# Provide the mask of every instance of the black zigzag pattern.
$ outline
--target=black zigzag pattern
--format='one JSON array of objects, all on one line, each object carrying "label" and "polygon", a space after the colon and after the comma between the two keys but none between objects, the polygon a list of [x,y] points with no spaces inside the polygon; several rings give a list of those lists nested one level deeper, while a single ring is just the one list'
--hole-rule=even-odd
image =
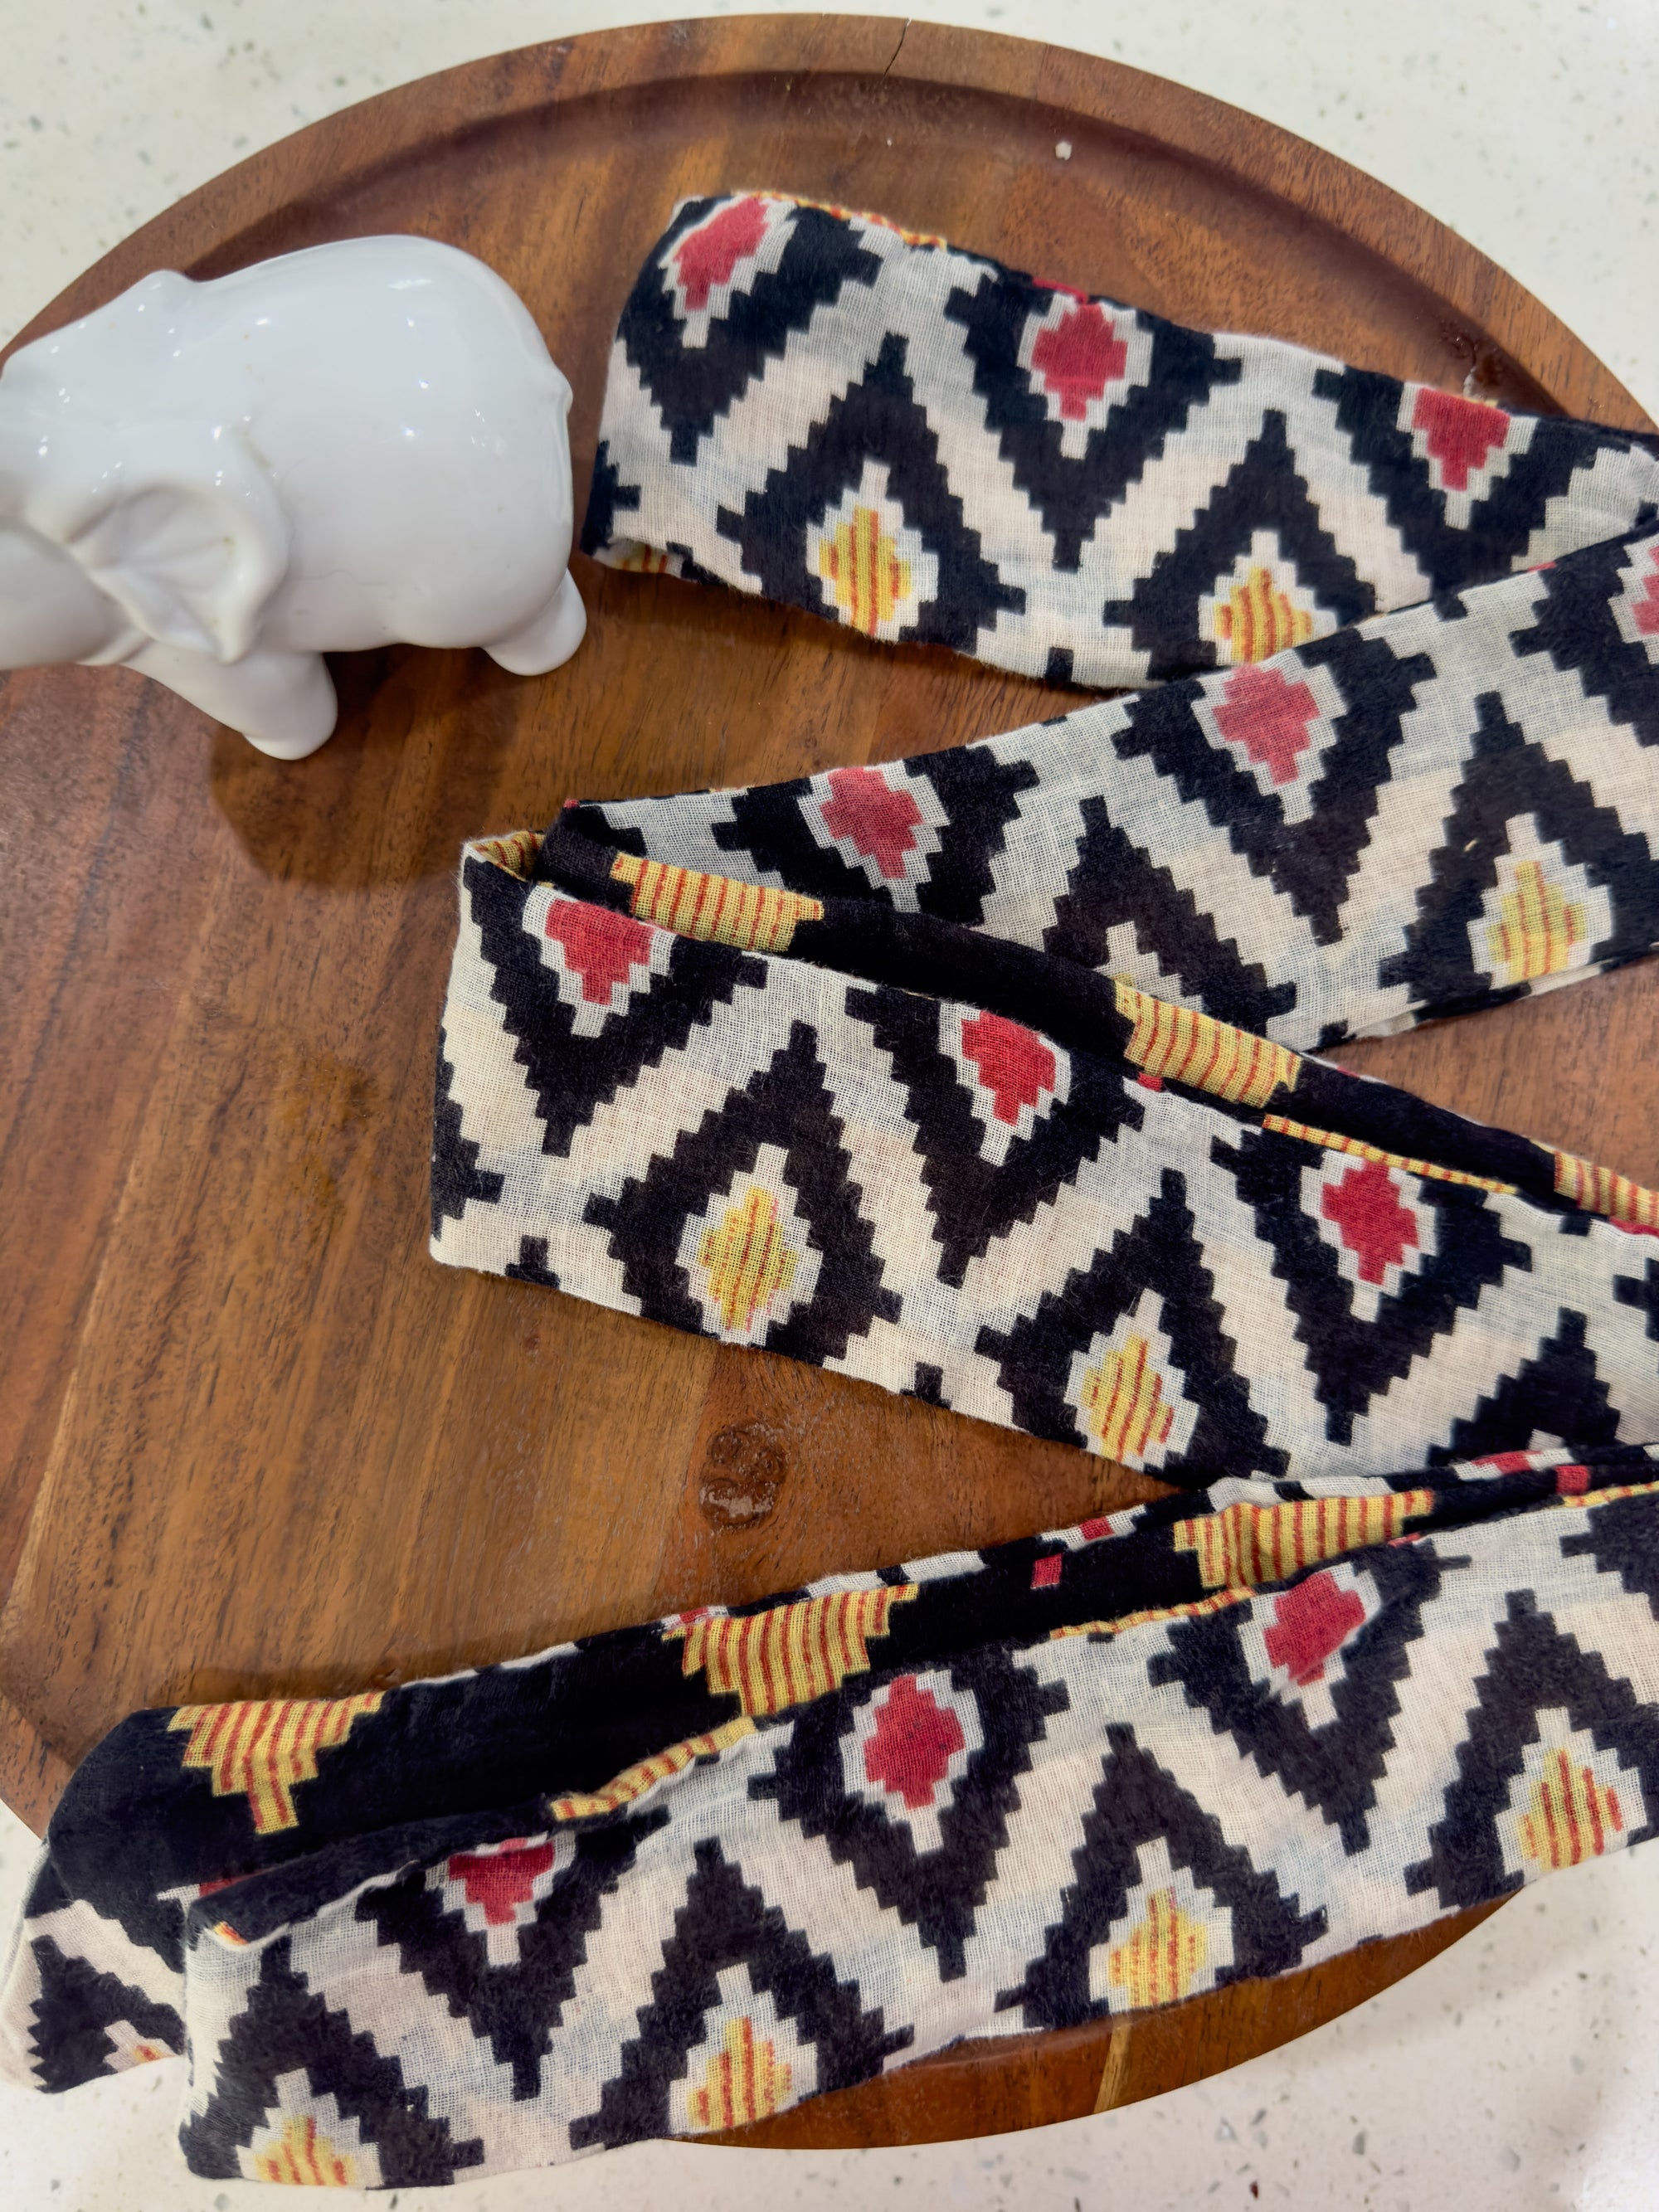
[{"label": "black zigzag pattern", "polygon": [[1163,1842],[1173,1868],[1188,1869],[1230,1916],[1232,1958],[1214,1972],[1214,1985],[1289,1971],[1326,1929],[1324,1911],[1301,1912],[1294,1898],[1285,1897],[1273,1872],[1256,1869],[1247,1850],[1227,1841],[1224,1822],[1183,1789],[1138,1741],[1133,1725],[1115,1723],[1106,1730],[1108,1747],[1073,1862],[1077,1874],[1060,1918],[1049,1927],[1021,1987],[999,1996],[998,2009],[1018,2009],[1026,2027],[1059,2027],[1132,2007],[1094,1992],[1091,1959],[1127,1916],[1129,1890],[1140,1880],[1139,1851],[1148,1843]]},{"label": "black zigzag pattern", "polygon": [[1103,425],[1089,432],[1085,454],[1074,459],[1062,450],[1062,429],[1018,366],[1021,341],[1032,313],[1043,313],[1060,295],[1012,271],[998,270],[991,281],[952,291],[942,313],[962,326],[974,370],[974,390],[984,401],[988,425],[1052,538],[1055,568],[1073,571],[1097,523],[1164,452],[1169,435],[1182,429],[1218,387],[1238,383],[1241,364],[1218,353],[1215,338],[1133,310],[1111,310],[1112,321],[1134,327],[1152,339],[1149,376],[1112,406]]},{"label": "black zigzag pattern", "polygon": [[660,1811],[580,1838],[574,1863],[518,1936],[519,1960],[513,1965],[493,1965],[483,1935],[467,1928],[417,1867],[389,1887],[368,1888],[356,1908],[358,1919],[374,1926],[382,1943],[395,1946],[404,1972],[418,1976],[428,1992],[465,2017],[478,2039],[488,2040],[496,2062],[511,2071],[514,2098],[522,2101],[538,2094],[544,2061],[586,1954],[586,1939],[602,1923],[605,1902],[635,1862],[641,1840],[666,1823],[666,1813]]},{"label": "black zigzag pattern", "polygon": [[[788,234],[776,270],[757,272],[751,289],[734,294],[726,315],[712,322],[705,344],[694,349],[683,346],[670,279],[661,265],[680,240],[715,211],[719,201],[707,198],[684,203],[624,307],[617,339],[658,408],[675,463],[694,463],[702,441],[795,333],[806,328],[821,307],[833,305],[848,283],[871,284],[880,265],[848,228],[819,210],[802,207],[787,218]],[[598,532],[599,516],[590,514],[589,529]]]},{"label": "black zigzag pattern", "polygon": [[[938,444],[905,368],[906,342],[892,334],[858,381],[831,403],[823,422],[813,423],[783,468],[772,471],[761,490],[749,494],[741,509],[720,508],[718,532],[738,547],[745,569],[760,577],[765,596],[822,613],[826,606],[820,580],[807,566],[807,533],[848,491],[857,488],[869,463],[885,469],[887,492],[938,563],[938,587],[903,635],[969,652],[1001,611],[1023,611],[1024,592],[1003,582],[995,566],[986,558],[939,455]],[[787,516],[789,526],[780,532],[778,516]]]},{"label": "black zigzag pattern", "polygon": [[1476,699],[1471,749],[1417,900],[1404,951],[1383,959],[1378,975],[1385,987],[1404,984],[1424,1010],[1445,1016],[1522,995],[1524,984],[1503,985],[1477,963],[1476,929],[1486,896],[1498,883],[1499,858],[1510,849],[1510,824],[1527,819],[1535,822],[1541,842],[1559,844],[1571,864],[1583,866],[1592,884],[1606,890],[1612,907],[1613,931],[1588,947],[1585,957],[1598,963],[1624,960],[1650,948],[1659,928],[1659,865],[1641,833],[1625,830],[1614,808],[1603,803],[1562,761],[1552,757],[1506,713],[1501,695],[1492,690]]},{"label": "black zigzag pattern", "polygon": [[1346,366],[1316,370],[1312,386],[1316,396],[1334,404],[1337,422],[1350,440],[1353,457],[1366,471],[1370,486],[1434,591],[1456,589],[1502,574],[1526,554],[1532,534],[1545,522],[1549,502],[1568,494],[1576,477],[1608,452],[1639,456],[1632,440],[1598,427],[1570,421],[1549,421],[1522,453],[1511,453],[1484,497],[1475,500],[1468,523],[1460,528],[1449,520],[1445,491],[1435,486],[1428,460],[1416,450],[1410,430],[1399,427],[1402,389],[1397,380]]},{"label": "black zigzag pattern", "polygon": [[832,1962],[820,1955],[725,1856],[712,1838],[696,1846],[696,1865],[654,1983],[659,1994],[640,2014],[639,2035],[624,2048],[619,2069],[605,2085],[597,2110],[570,2125],[572,2149],[611,2147],[669,2132],[669,2090],[686,2074],[690,2051],[702,2040],[705,2018],[720,2002],[718,1976],[723,1968],[740,1965],[755,1990],[770,1996],[781,2017],[795,2023],[814,2050],[820,2092],[848,2086],[878,2073],[888,2058],[913,2040],[910,2030],[887,2031],[880,2008],[866,2012],[855,1988],[838,1981]]},{"label": "black zigzag pattern", "polygon": [[[1376,1397],[1406,1382],[1416,1363],[1455,1331],[1460,1315],[1474,1310],[1486,1290],[1502,1282],[1508,1270],[1531,1271],[1531,1249],[1509,1236],[1485,1193],[1471,1186],[1424,1180],[1414,1196],[1435,1217],[1435,1248],[1382,1303],[1389,1316],[1383,1328],[1360,1318],[1333,1249],[1304,1206],[1303,1177],[1307,1168],[1324,1169],[1330,1158],[1321,1146],[1293,1140],[1265,1143],[1258,1132],[1245,1131],[1235,1147],[1217,1138],[1212,1157],[1234,1176],[1240,1198],[1255,1213],[1257,1235],[1273,1255],[1273,1274],[1283,1280],[1318,1399],[1327,1408],[1327,1435],[1333,1443],[1346,1443]],[[1467,1436],[1451,1457],[1523,1446],[1530,1440],[1530,1426],[1522,1435],[1500,1434],[1478,1445]]]},{"label": "black zigzag pattern", "polygon": [[264,1954],[259,1976],[216,2057],[223,2087],[209,2094],[203,2108],[191,2114],[180,2128],[180,2145],[191,2172],[208,2179],[241,2179],[238,2149],[249,2148],[281,2109],[280,2081],[299,2074],[316,2096],[330,2095],[377,2154],[382,2186],[399,2187],[447,2184],[483,2160],[483,2145],[476,2140],[455,2140],[447,2121],[431,2114],[428,2087],[407,2082],[398,2059],[381,2055],[372,2035],[353,2030],[348,2014],[330,2007],[291,1967],[289,1939],[280,1938]]},{"label": "black zigzag pattern", "polygon": [[[550,985],[537,944],[523,926],[523,885],[485,861],[468,860],[463,884],[494,975],[492,988],[546,1129],[543,1149],[555,1157],[567,1152],[574,1132],[644,1070],[659,1065],[665,1054],[683,1048],[694,1027],[707,1022],[714,1006],[729,1004],[739,984],[760,981],[765,973],[758,963],[725,945],[675,940],[669,976],[655,978],[635,997],[625,1020],[613,1020],[595,1037],[575,1033],[573,1011]],[[446,1185],[446,1201],[456,1188],[452,1167]],[[453,1162],[454,1137],[446,1158]]]},{"label": "black zigzag pattern", "polygon": [[1042,1738],[1048,1717],[1066,1708],[1063,1687],[1041,1683],[994,1646],[967,1656],[951,1671],[952,1686],[975,1698],[983,1741],[971,1755],[962,1786],[940,1815],[939,1848],[919,1851],[907,1825],[864,1797],[852,1796],[842,1781],[843,1746],[866,1697],[826,1702],[811,1709],[793,1729],[769,1775],[757,1778],[754,1795],[775,1803],[781,1818],[799,1823],[805,1836],[824,1838],[832,1857],[843,1863],[937,1955],[940,1979],[959,1979],[966,1972],[965,1949],[1008,1838],[1008,1819],[1019,1805],[1018,1778],[1030,1769],[1031,1745]]},{"label": "black zigzag pattern", "polygon": [[[1501,1896],[1521,1886],[1522,1873],[1507,1864],[1498,1825],[1523,1769],[1527,1747],[1539,1740],[1538,1715],[1546,1707],[1565,1709],[1569,1728],[1587,1732],[1598,1749],[1612,1752],[1637,1778],[1647,1805],[1659,1807],[1659,1716],[1638,1698],[1630,1683],[1611,1674],[1601,1654],[1583,1651],[1526,1589],[1511,1592],[1481,1675],[1456,1755],[1457,1774],[1444,1793],[1445,1815],[1430,1829],[1428,1856],[1403,1873],[1407,1891],[1436,1890],[1443,1909],[1452,1910]],[[1625,1843],[1643,1840],[1655,1832],[1652,1818],[1624,1832]]]},{"label": "black zigzag pattern", "polygon": [[1106,600],[1101,612],[1104,628],[1127,629],[1151,679],[1170,678],[1218,665],[1217,641],[1200,629],[1200,606],[1242,556],[1250,553],[1257,532],[1268,532],[1317,607],[1342,624],[1359,622],[1376,611],[1376,592],[1328,529],[1297,465],[1283,411],[1268,409],[1260,428],[1192,523],[1182,527],[1123,599]]},{"label": "black zigzag pattern", "polygon": [[785,1172],[823,1258],[811,1299],[768,1328],[766,1348],[817,1363],[845,1356],[848,1342],[877,1319],[896,1320],[900,1301],[883,1284],[883,1269],[860,1200],[812,1030],[799,1021],[766,1068],[732,1091],[723,1109],[678,1137],[670,1152],[653,1159],[643,1177],[630,1178],[615,1199],[596,1194],[588,1200],[586,1219],[611,1236],[611,1249],[623,1267],[625,1287],[647,1317],[701,1332],[704,1326],[678,1255],[684,1224],[718,1193],[729,1193],[735,1176],[753,1170],[762,1145],[774,1143],[785,1152]]},{"label": "black zigzag pattern", "polygon": [[[1517,656],[1547,653],[1558,669],[1577,674],[1588,695],[1604,700],[1613,719],[1630,726],[1643,745],[1659,744],[1659,686],[1655,684],[1655,654],[1645,641],[1625,635],[1613,612],[1630,583],[1658,578],[1651,539],[1618,539],[1588,548],[1570,561],[1557,561],[1542,571],[1543,594],[1534,623],[1514,633],[1510,644]],[[1644,516],[1643,527],[1651,530],[1655,518]]]},{"label": "black zigzag pattern", "polygon": [[1022,1429],[1071,1443],[1086,1441],[1066,1391],[1074,1358],[1138,1304],[1149,1288],[1161,1302],[1161,1322],[1185,1391],[1199,1409],[1189,1443],[1160,1464],[1167,1474],[1231,1471],[1284,1472],[1285,1454],[1267,1440],[1267,1423],[1251,1404],[1248,1382],[1237,1369],[1235,1346],[1226,1334],[1180,1171],[1164,1169],[1158,1189],[1131,1230],[1119,1232],[1086,1269],[1070,1269],[1061,1287],[1043,1293],[1032,1317],[1018,1316],[1006,1332],[987,1325],[979,1334],[978,1350],[995,1361]]},{"label": "black zigzag pattern", "polygon": [[52,1937],[36,1937],[30,1947],[40,1980],[30,2046],[33,2069],[40,2087],[57,2093],[104,2073],[118,2046],[107,2030],[125,2022],[140,2037],[166,2052],[182,2056],[186,2047],[184,2021],[172,2006],[154,2002],[144,1992],[109,1972],[99,1971],[82,1957],[64,1952]]},{"label": "black zigzag pattern", "polygon": [[1041,1206],[1054,1203],[1084,1160],[1094,1159],[1122,1126],[1141,1127],[1143,1108],[1121,1072],[1091,1054],[1073,1060],[1071,1092],[1064,1102],[1050,1100],[1027,1137],[1014,1137],[1000,1165],[984,1158],[971,1096],[940,1043],[939,1004],[904,993],[848,991],[848,1012],[869,1024],[876,1046],[890,1057],[896,1079],[902,1085],[924,1182],[932,1194],[934,1236],[941,1249],[939,1279],[959,1287],[970,1264],[1018,1222],[1030,1223]]},{"label": "black zigzag pattern", "polygon": [[[1273,1775],[1336,1827],[1346,1852],[1358,1855],[1371,1844],[1369,1817],[1397,1743],[1394,1726],[1402,1710],[1401,1689],[1410,1673],[1411,1645],[1425,1633],[1425,1608],[1439,1595],[1443,1578],[1443,1565],[1431,1547],[1378,1547],[1367,1555],[1365,1571],[1379,1589],[1380,1609],[1355,1632],[1344,1649],[1345,1673],[1330,1690],[1335,1720],[1315,1728],[1295,1705],[1279,1698],[1271,1685],[1252,1679],[1233,1613],[1178,1622],[1170,1630],[1169,1649],[1151,1660],[1148,1677],[1154,1684],[1177,1683],[1265,1773]],[[1265,1594],[1252,1601],[1258,1610],[1270,1610],[1274,1601]]]}]

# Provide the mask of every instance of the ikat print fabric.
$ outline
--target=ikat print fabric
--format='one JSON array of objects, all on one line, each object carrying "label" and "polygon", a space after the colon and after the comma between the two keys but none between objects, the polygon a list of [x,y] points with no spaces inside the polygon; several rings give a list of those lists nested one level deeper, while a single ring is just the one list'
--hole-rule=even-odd
[{"label": "ikat print fabric", "polygon": [[552,2162],[649,2136],[740,2125],[969,2037],[1009,2033],[1127,2013],[1317,1961],[1651,1836],[1659,1807],[1659,1468],[1645,1449],[1525,1453],[1357,1481],[1234,1481],[1011,1545],[831,1578],[750,1608],[700,1610],[474,1673],[334,1700],[178,1708],[135,1715],[82,1765],[55,1814],[0,2002],[0,2063],[9,2079],[53,2091],[187,2051],[179,2138],[198,2176],[396,2189]]},{"label": "ikat print fabric", "polygon": [[[1182,333],[862,218],[757,194],[683,205],[625,308],[610,373],[589,537],[619,559],[613,517],[635,514],[643,543],[717,575],[714,538],[755,551],[749,583],[808,604],[754,549],[813,544],[819,580],[948,569],[908,489],[948,461],[960,519],[1037,480],[1039,447],[1088,512],[1100,559],[1150,559],[1146,671],[1222,665],[975,744],[769,787],[567,806],[553,827],[469,847],[440,1062],[433,1177],[433,1253],[739,1343],[762,1346],[1185,1482],[1356,1473],[1533,1445],[1659,1437],[1652,1316],[1659,1273],[1631,1232],[1659,1228],[1659,1198],[1606,1173],[1347,1075],[1316,1055],[1344,1038],[1499,1004],[1644,955],[1659,932],[1659,537],[1654,457],[1634,441],[1363,376],[1285,346]],[[1279,601],[1247,575],[1234,603],[1209,569],[1205,629],[1154,511],[1203,509],[1220,463],[1246,549],[1312,502],[1367,562],[1364,593],[1249,621]],[[864,582],[843,613],[877,636],[924,634],[996,658],[991,630],[862,622]],[[1086,332],[1129,363],[1072,418]],[[1087,653],[1093,617],[1075,597],[1042,619]],[[864,367],[891,358],[906,386],[851,405]],[[1080,556],[1081,526],[1030,568],[1030,591]],[[825,505],[887,470],[876,505]]]},{"label": "ikat print fabric", "polygon": [[981,742],[878,767],[848,766],[784,785],[581,806],[570,819],[591,836],[650,860],[827,900],[873,902],[1120,975],[1146,991],[1304,1051],[1513,999],[1629,960],[1659,938],[1659,534],[1589,547],[1547,568],[1431,601],[1256,661],[1102,703]]},{"label": "ikat print fabric", "polygon": [[432,1191],[435,1257],[535,1281],[670,1325],[788,1355],[1198,1487],[1244,1474],[1303,1480],[1530,1448],[1540,1434],[1583,1445],[1659,1436],[1659,1195],[1525,1139],[1489,1129],[1065,958],[869,898],[836,900],[697,872],[613,845],[610,811],[572,808],[549,831],[470,847],[441,1054]]},{"label": "ikat print fabric", "polygon": [[1261,337],[1202,332],[1026,276],[878,218],[754,192],[685,200],[647,259],[622,315],[609,369],[584,548],[608,564],[697,576],[813,611],[878,639],[933,641],[1023,674],[1109,689],[1262,658],[1443,592],[1461,590],[1659,521],[1659,459],[1625,433],[1513,412]]},{"label": "ikat print fabric", "polygon": [[628,302],[611,365],[587,540],[612,563],[717,580],[1054,679],[1172,682],[957,750],[749,790],[567,806],[556,823],[469,845],[438,1067],[431,1188],[434,1255],[849,1374],[1148,1471],[1176,1486],[1154,1504],[1003,1547],[853,1573],[398,1690],[137,1714],[82,1763],[56,1811],[0,1997],[0,2071],[51,2091],[187,2054],[179,2141],[198,2175],[392,2189],[546,2163],[651,2136],[738,2126],[951,2044],[1133,2012],[1330,1957],[1652,1835],[1659,1814],[1659,1194],[1523,1137],[1479,1126],[1318,1056],[1343,1037],[1498,1004],[1642,956],[1659,938],[1659,462],[1632,439],[1401,385],[1265,340],[1198,335],[841,211],[755,193],[683,205]]}]

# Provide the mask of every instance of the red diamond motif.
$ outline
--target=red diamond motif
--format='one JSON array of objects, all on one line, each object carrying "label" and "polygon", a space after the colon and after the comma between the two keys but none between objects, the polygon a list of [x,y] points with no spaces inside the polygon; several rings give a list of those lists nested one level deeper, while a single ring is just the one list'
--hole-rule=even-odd
[{"label": "red diamond motif", "polygon": [[767,227],[766,204],[761,198],[750,196],[726,209],[681,243],[672,254],[687,309],[694,313],[705,310],[713,289],[729,283],[738,263],[756,252],[765,238]]},{"label": "red diamond motif", "polygon": [[881,1706],[874,1731],[863,1749],[865,1775],[891,1795],[900,1796],[912,1812],[932,1803],[937,1785],[945,1778],[951,1758],[963,1749],[966,1738],[956,1713],[939,1705],[929,1690],[919,1687],[914,1675],[898,1678]]},{"label": "red diamond motif", "polygon": [[1240,746],[1254,765],[1267,765],[1275,786],[1292,782],[1298,775],[1300,757],[1310,746],[1310,725],[1318,719],[1320,710],[1312,691],[1304,681],[1291,682],[1282,669],[1273,665],[1247,664],[1237,667],[1224,683],[1223,701],[1213,708],[1217,726],[1228,743]]},{"label": "red diamond motif", "polygon": [[1128,346],[1116,336],[1113,322],[1095,301],[1083,301],[1066,311],[1058,325],[1047,326],[1038,333],[1032,349],[1032,364],[1048,392],[1058,400],[1062,421],[1085,421],[1090,403],[1101,399],[1109,384],[1123,376],[1128,360]]},{"label": "red diamond motif", "polygon": [[831,797],[820,805],[821,818],[833,838],[848,841],[860,855],[874,859],[883,875],[890,879],[903,878],[905,858],[915,848],[915,830],[923,823],[921,810],[908,792],[891,789],[880,772],[870,768],[846,768],[832,771],[829,778]]},{"label": "red diamond motif", "polygon": [[1389,1267],[1400,1265],[1407,1251],[1419,1247],[1419,1233],[1414,1213],[1401,1200],[1389,1170],[1380,1161],[1369,1161],[1360,1167],[1351,1168],[1338,1184],[1326,1183],[1321,1198],[1323,1214],[1337,1229],[1345,1246],[1356,1255],[1360,1281],[1375,1285],[1383,1285]]},{"label": "red diamond motif", "polygon": [[458,1854],[448,1858],[447,1877],[463,1884],[468,1903],[482,1909],[488,1925],[511,1926],[514,1918],[514,1908],[533,1899],[535,1881],[548,1871],[554,1861],[555,1845],[552,1841],[486,1854]]},{"label": "red diamond motif", "polygon": [[1034,1562],[1030,1586],[1033,1590],[1057,1586],[1060,1581],[1064,1554],[1056,1553],[1042,1556]]},{"label": "red diamond motif", "polygon": [[1427,453],[1437,469],[1443,489],[1456,492],[1467,491],[1470,473],[1482,467],[1490,451],[1503,447],[1510,428],[1510,416],[1498,408],[1425,386],[1417,395],[1413,415],[1413,428],[1424,432]]},{"label": "red diamond motif", "polygon": [[1643,584],[1639,595],[1633,595],[1632,603],[1635,625],[1639,635],[1645,636],[1659,636],[1659,549],[1652,549],[1649,554],[1649,572]]},{"label": "red diamond motif", "polygon": [[977,1068],[980,1082],[991,1092],[995,1119],[1010,1127],[1017,1126],[1023,1107],[1035,1107],[1043,1094],[1054,1089],[1058,1067],[1054,1053],[1034,1031],[985,1011],[962,1024],[962,1050]]},{"label": "red diamond motif", "polygon": [[580,975],[583,999],[589,1003],[609,1005],[613,985],[628,982],[632,969],[648,966],[652,943],[652,929],[629,916],[585,902],[556,899],[550,906],[545,923],[545,934],[562,946],[567,968]]},{"label": "red diamond motif", "polygon": [[1265,1631],[1264,1642],[1270,1665],[1286,1671],[1299,1687],[1322,1680],[1326,1662],[1365,1620],[1364,1606],[1356,1592],[1340,1584],[1328,1570],[1316,1573],[1273,1601],[1273,1622]]}]

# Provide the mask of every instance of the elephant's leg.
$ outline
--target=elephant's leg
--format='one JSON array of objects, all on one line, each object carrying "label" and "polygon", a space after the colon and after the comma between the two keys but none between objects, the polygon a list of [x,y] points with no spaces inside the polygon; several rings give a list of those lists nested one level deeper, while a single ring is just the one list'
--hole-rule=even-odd
[{"label": "elephant's leg", "polygon": [[316,653],[260,649],[234,663],[222,664],[181,648],[152,641],[130,658],[127,664],[171,689],[206,714],[240,732],[258,749],[277,758],[298,759],[317,750],[331,735],[338,713],[335,690],[322,657]]},{"label": "elephant's leg", "polygon": [[567,570],[555,594],[529,622],[507,636],[487,644],[485,649],[498,664],[515,674],[530,675],[544,673],[562,664],[574,653],[586,632],[586,611],[574,581]]}]

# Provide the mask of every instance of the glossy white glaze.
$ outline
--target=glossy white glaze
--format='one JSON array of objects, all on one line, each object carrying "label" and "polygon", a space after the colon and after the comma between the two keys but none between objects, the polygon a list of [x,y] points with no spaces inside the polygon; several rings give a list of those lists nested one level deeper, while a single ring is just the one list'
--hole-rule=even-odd
[{"label": "glossy white glaze", "polygon": [[319,246],[204,283],[158,271],[88,317],[18,352],[0,374],[0,668],[68,659],[135,666],[281,757],[308,754],[333,731],[337,704],[321,653],[402,641],[439,647],[484,646],[503,666],[526,675],[557,666],[580,642],[586,614],[568,569],[573,509],[566,418],[571,392],[522,301],[492,270],[455,248],[416,237],[376,237]]}]

